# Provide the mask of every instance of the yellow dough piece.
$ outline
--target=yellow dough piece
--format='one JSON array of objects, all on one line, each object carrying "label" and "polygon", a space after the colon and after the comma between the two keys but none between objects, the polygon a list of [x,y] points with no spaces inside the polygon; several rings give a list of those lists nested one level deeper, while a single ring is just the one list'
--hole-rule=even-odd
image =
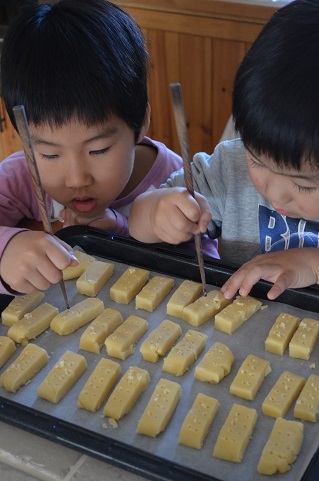
[{"label": "yellow dough piece", "polygon": [[202,291],[202,285],[198,283],[194,282],[190,280],[185,280],[176,290],[173,294],[169,300],[167,304],[167,314],[175,317],[182,318],[183,314],[183,309],[188,305],[194,302],[199,296]]},{"label": "yellow dough piece", "polygon": [[22,318],[25,314],[31,311],[39,305],[45,294],[40,291],[35,292],[35,293],[22,296],[18,296],[13,299],[9,304],[2,312],[2,323],[7,326],[11,326],[17,321]]},{"label": "yellow dough piece", "polygon": [[140,308],[145,310],[149,312],[153,312],[160,303],[169,292],[170,292],[174,285],[174,279],[167,277],[156,276],[147,283],[137,295],[135,299],[136,304],[136,308]]},{"label": "yellow dough piece", "polygon": [[269,475],[275,474],[276,472],[284,473],[290,470],[300,451],[304,436],[304,427],[302,423],[297,421],[286,420],[281,418],[277,418],[270,435],[264,447],[258,463],[257,469],[259,473]]},{"label": "yellow dough piece", "polygon": [[193,330],[188,330],[185,335],[172,349],[164,360],[162,369],[167,372],[177,376],[182,376],[196,360],[201,352],[204,348],[208,337],[206,334]]},{"label": "yellow dough piece", "polygon": [[46,350],[34,344],[29,343],[22,351],[16,359],[3,373],[0,377],[0,386],[3,386],[8,392],[16,392],[19,388],[27,383],[48,363],[49,357]]},{"label": "yellow dough piece", "polygon": [[68,350],[64,353],[44,379],[37,390],[38,396],[56,404],[63,398],[85,371],[87,367],[86,359],[81,355]]},{"label": "yellow dough piece", "polygon": [[300,319],[299,317],[285,313],[281,313],[277,318],[274,324],[270,330],[267,338],[265,342],[265,347],[266,351],[274,353],[274,354],[283,355],[294,333],[298,326]]},{"label": "yellow dough piece", "polygon": [[215,383],[219,383],[230,371],[234,361],[234,356],[232,352],[224,343],[216,342],[207,352],[202,359],[197,365],[194,374],[195,378],[203,382]]},{"label": "yellow dough piece", "polygon": [[198,393],[192,406],[185,418],[180,431],[178,442],[183,445],[198,449],[202,447],[210,427],[215,417],[220,405],[219,401],[212,397],[200,393]]},{"label": "yellow dough piece", "polygon": [[314,319],[308,318],[304,318],[300,323],[298,328],[294,334],[289,344],[289,356],[305,360],[309,359],[317,341],[319,334],[319,321]]},{"label": "yellow dough piece", "polygon": [[78,400],[78,407],[92,412],[96,412],[99,409],[114,385],[121,373],[121,368],[118,363],[108,359],[102,358],[97,365],[88,379],[81,391]]},{"label": "yellow dough piece", "polygon": [[107,308],[99,315],[98,315],[86,329],[82,335],[80,339],[80,349],[98,354],[107,337],[114,332],[117,327],[124,321],[120,312],[111,308]]},{"label": "yellow dough piece", "polygon": [[50,328],[55,332],[60,335],[67,335],[72,333],[97,317],[104,310],[104,306],[103,302],[99,299],[95,298],[89,298],[76,304],[69,309],[62,312],[53,318],[50,324]]},{"label": "yellow dough piece", "polygon": [[141,394],[147,387],[149,385],[150,379],[148,371],[132,365],[127,371],[121,379],[113,391],[104,407],[103,414],[113,419],[118,420],[131,411],[132,408]]},{"label": "yellow dough piece", "polygon": [[213,452],[213,456],[221,459],[239,463],[242,461],[256,423],[258,415],[255,409],[246,407],[238,404],[234,404],[230,411],[226,420],[219,433]]},{"label": "yellow dough piece", "polygon": [[145,341],[141,344],[140,351],[144,360],[151,362],[157,362],[160,357],[165,355],[171,348],[182,333],[181,327],[176,323],[172,321],[168,320],[163,320],[158,327],[151,332]]},{"label": "yellow dough piece", "polygon": [[124,360],[131,354],[135,353],[135,345],[140,339],[144,335],[148,328],[148,324],[146,320],[134,315],[130,315],[111,335],[106,338],[105,343],[108,356],[112,356],[122,360]]},{"label": "yellow dough piece", "polygon": [[10,327],[8,331],[8,335],[11,339],[17,343],[22,344],[26,344],[29,340],[34,339],[40,334],[50,327],[51,320],[58,314],[58,309],[50,304],[44,303],[37,307],[32,311],[24,315],[24,317],[16,322]]},{"label": "yellow dough piece", "polygon": [[262,404],[262,412],[266,415],[273,417],[284,417],[292,404],[298,396],[302,389],[305,383],[305,378],[285,370],[280,376],[275,384],[272,388]]},{"label": "yellow dough piece", "polygon": [[77,280],[76,283],[77,290],[79,294],[86,295],[91,297],[95,297],[110,278],[112,276],[114,269],[114,264],[96,260],[90,264]]},{"label": "yellow dough piece", "polygon": [[299,418],[305,421],[316,422],[318,418],[319,412],[319,376],[312,373],[308,378],[296,402],[294,409],[294,417]]},{"label": "yellow dough piece", "polygon": [[181,387],[178,383],[161,378],[157,384],[149,401],[138,423],[137,432],[151,437],[155,437],[166,428],[172,416],[181,397],[182,392]]},{"label": "yellow dough piece", "polygon": [[16,346],[13,340],[6,336],[0,336],[0,369],[12,355],[16,350]]},{"label": "yellow dough piece", "polygon": [[239,369],[233,381],[230,386],[230,392],[239,397],[248,400],[254,400],[256,395],[262,384],[265,378],[271,371],[270,362],[250,353],[246,358]]},{"label": "yellow dough piece", "polygon": [[110,296],[112,300],[118,303],[125,304],[129,304],[131,301],[138,293],[146,283],[149,278],[150,272],[147,270],[131,266],[125,271],[110,289]]},{"label": "yellow dough piece", "polygon": [[95,258],[83,252],[76,249],[75,248],[74,253],[75,257],[78,259],[79,263],[77,266],[71,267],[73,266],[68,266],[67,268],[63,270],[63,279],[66,280],[74,279],[79,277],[88,267],[91,263],[95,261]]},{"label": "yellow dough piece", "polygon": [[231,334],[237,329],[246,321],[256,312],[261,308],[262,302],[250,296],[244,297],[237,297],[232,303],[227,306],[220,312],[215,316],[215,328],[221,331],[226,333]]},{"label": "yellow dough piece", "polygon": [[197,327],[201,325],[208,320],[211,319],[219,312],[232,302],[230,300],[225,298],[223,294],[219,290],[215,290],[210,292],[205,296],[199,298],[194,302],[188,305],[183,309],[182,314],[182,318],[187,322],[193,326]]}]

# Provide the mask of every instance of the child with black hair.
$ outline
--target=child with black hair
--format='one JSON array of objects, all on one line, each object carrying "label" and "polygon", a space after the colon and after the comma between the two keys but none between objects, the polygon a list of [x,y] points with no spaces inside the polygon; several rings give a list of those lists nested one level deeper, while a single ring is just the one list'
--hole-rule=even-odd
[{"label": "child with black hair", "polygon": [[269,299],[275,299],[287,288],[305,287],[319,282],[319,96],[318,92],[319,78],[319,2],[314,0],[296,0],[276,12],[260,34],[243,60],[236,74],[233,92],[233,116],[240,139],[219,143],[212,156],[202,153],[195,154],[192,165],[196,202],[185,190],[183,171],[173,173],[162,188],[150,194],[142,194],[133,204],[129,219],[131,236],[146,242],[164,241],[177,244],[190,238],[196,233],[208,231],[211,237],[221,236],[220,243],[221,258],[238,269],[221,289],[228,299],[237,293],[246,296],[257,281],[263,279],[274,283],[268,293]]},{"label": "child with black hair", "polygon": [[[182,159],[160,143],[145,137],[150,119],[147,89],[149,58],[141,30],[128,13],[113,3],[103,0],[63,0],[50,4],[31,4],[23,8],[5,36],[1,58],[1,81],[2,95],[11,120],[15,124],[12,108],[16,105],[24,105],[34,146],[35,154],[49,212],[66,225],[83,224],[128,235],[127,218],[132,201],[142,192],[157,188],[174,171],[181,167]],[[0,268],[1,274],[0,293],[32,293],[37,289],[44,290],[61,279],[63,268],[76,262],[71,248],[57,238],[44,233],[15,227],[22,218],[41,220],[24,153],[19,151],[0,163]],[[209,240],[213,255],[218,256],[216,245]]]}]

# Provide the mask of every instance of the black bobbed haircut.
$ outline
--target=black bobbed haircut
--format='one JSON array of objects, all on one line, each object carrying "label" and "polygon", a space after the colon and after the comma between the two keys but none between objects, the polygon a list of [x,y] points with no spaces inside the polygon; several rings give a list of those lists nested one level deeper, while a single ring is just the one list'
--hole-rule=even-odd
[{"label": "black bobbed haircut", "polygon": [[244,144],[256,154],[268,156],[280,166],[284,166],[299,170],[304,162],[309,162],[314,169],[319,169],[319,0],[296,0],[276,12],[254,42],[238,69],[235,79],[233,93],[233,115],[235,123],[235,129],[239,132]]},{"label": "black bobbed haircut", "polygon": [[147,84],[149,58],[141,29],[128,13],[116,5],[105,0],[62,0],[52,4],[28,4],[20,13],[10,27],[3,42],[1,58],[1,85],[2,95],[12,123],[16,127],[12,109],[16,105],[24,105],[29,123],[36,125],[47,124],[54,126],[60,126],[74,118],[88,126],[103,123],[113,115],[126,122],[129,127],[133,129],[137,140],[146,112],[148,99]]}]

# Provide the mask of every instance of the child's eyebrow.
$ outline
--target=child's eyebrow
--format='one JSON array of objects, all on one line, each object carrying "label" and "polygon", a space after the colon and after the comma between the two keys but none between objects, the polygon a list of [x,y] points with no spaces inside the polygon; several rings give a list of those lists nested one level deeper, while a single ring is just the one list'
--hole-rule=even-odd
[{"label": "child's eyebrow", "polygon": [[308,181],[317,182],[319,181],[319,172],[318,172],[311,174],[307,175],[301,174],[285,174],[286,176],[300,179]]},{"label": "child's eyebrow", "polygon": [[[118,132],[118,128],[114,125],[113,127],[105,128],[95,134],[91,137],[87,139],[84,140],[83,143],[89,143],[96,140],[103,139],[114,136]],[[36,135],[32,135],[32,140],[34,145],[42,145],[53,146],[57,147],[61,144],[50,141],[49,141]]]},{"label": "child's eyebrow", "polygon": [[[306,175],[307,174],[291,173],[284,173],[282,174],[288,177],[296,178],[308,181],[317,182],[319,181],[319,172],[313,172],[313,173]],[[247,151],[259,162],[263,165],[265,164],[246,146],[244,146]]]},{"label": "child's eyebrow", "polygon": [[112,127],[103,129],[98,133],[90,138],[85,140],[84,142],[87,143],[89,143],[95,140],[97,140],[110,137],[114,135],[118,132],[118,128],[115,126]]}]

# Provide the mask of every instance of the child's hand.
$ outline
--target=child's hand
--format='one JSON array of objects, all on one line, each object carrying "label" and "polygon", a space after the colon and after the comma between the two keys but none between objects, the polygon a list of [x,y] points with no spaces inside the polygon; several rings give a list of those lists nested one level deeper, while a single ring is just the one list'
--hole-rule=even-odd
[{"label": "child's hand", "polygon": [[179,187],[173,188],[165,188],[143,194],[137,198],[132,207],[129,219],[130,235],[139,240],[145,242],[154,242],[163,241],[172,244],[177,244],[191,239],[194,234],[203,233],[207,231],[208,224],[211,219],[211,214],[207,200],[201,194],[196,194],[196,200],[188,193],[187,189]]},{"label": "child's hand", "polygon": [[63,223],[63,227],[66,227],[74,225],[88,225],[99,228],[107,230],[111,230],[114,225],[116,221],[116,217],[114,213],[111,209],[107,208],[103,214],[104,215],[95,216],[91,217],[77,214],[69,208],[65,208],[59,212],[59,220]]},{"label": "child's hand", "polygon": [[261,279],[274,283],[266,296],[271,300],[276,299],[286,288],[298,288],[310,286],[319,282],[319,249],[315,248],[296,248],[291,249],[259,255],[241,266],[228,280],[221,289],[225,296],[230,299],[239,291],[240,296],[244,296],[248,295],[252,287]]},{"label": "child's hand", "polygon": [[46,290],[53,284],[58,283],[62,278],[62,270],[69,266],[76,266],[78,262],[70,246],[58,238],[43,232],[35,231],[23,231],[14,236],[8,243],[2,255],[0,267],[2,280],[13,290],[17,292],[27,294],[35,292],[37,290]]}]

